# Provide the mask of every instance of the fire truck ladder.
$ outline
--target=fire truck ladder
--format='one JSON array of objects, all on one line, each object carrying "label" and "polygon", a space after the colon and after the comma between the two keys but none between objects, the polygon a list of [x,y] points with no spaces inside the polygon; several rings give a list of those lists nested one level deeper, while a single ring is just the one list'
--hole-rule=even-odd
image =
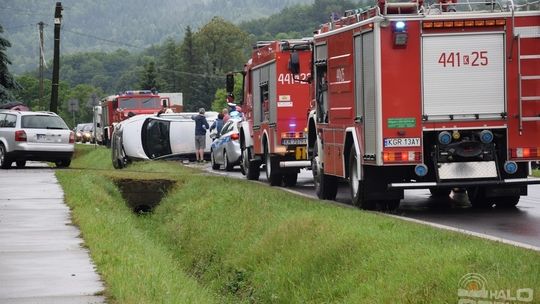
[{"label": "fire truck ladder", "polygon": [[[540,30],[536,27],[530,29],[530,31],[514,34],[514,37],[517,42],[518,64],[518,74],[519,112],[519,132],[522,133],[523,127],[523,122],[540,121],[540,113],[537,113],[533,116],[523,116],[523,106],[524,102],[540,102],[540,96],[523,96],[523,91],[522,89],[525,83],[533,81],[540,81],[540,75],[529,75],[531,74],[524,75],[521,68],[523,64],[532,65],[536,62],[540,61],[540,53],[532,54],[521,54],[521,47],[522,39],[524,42],[530,39],[540,39]],[[536,50],[537,53],[539,50]]]}]

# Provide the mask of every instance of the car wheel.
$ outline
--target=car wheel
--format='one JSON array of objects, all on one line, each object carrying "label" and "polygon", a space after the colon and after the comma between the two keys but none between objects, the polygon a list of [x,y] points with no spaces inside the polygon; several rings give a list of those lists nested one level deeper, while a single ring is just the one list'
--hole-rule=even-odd
[{"label": "car wheel", "polygon": [[271,186],[280,186],[282,181],[282,176],[277,169],[277,159],[268,152],[269,150],[267,149],[265,154],[266,166],[266,175],[267,179]]},{"label": "car wheel", "polygon": [[16,163],[17,168],[21,169],[25,167],[26,164],[26,160],[17,160]]},{"label": "car wheel", "polygon": [[430,188],[429,190],[431,194],[432,197],[442,198],[444,197],[448,197],[450,194],[451,193],[451,189],[439,188]]},{"label": "car wheel", "polygon": [[242,152],[242,161],[245,172],[246,178],[249,180],[258,180],[260,175],[260,165],[257,163],[259,162],[251,161],[252,151],[251,147],[246,147]]},{"label": "car wheel", "polygon": [[494,203],[490,199],[486,197],[485,193],[485,189],[482,187],[472,187],[467,189],[467,192],[469,200],[473,208],[490,208],[492,207]]},{"label": "car wheel", "polygon": [[[367,191],[369,191],[366,186],[364,181],[360,179],[360,172],[358,172],[358,163],[359,161],[356,156],[356,151],[353,145],[351,149],[349,161],[349,188],[350,186],[352,204],[362,209],[369,210],[375,210],[377,207],[377,202],[373,200],[367,200]],[[391,202],[389,208],[396,208],[400,205],[398,200],[397,207],[395,202]]]},{"label": "car wheel", "polygon": [[216,163],[214,155],[214,151],[212,151],[210,152],[211,160],[211,165],[213,170],[218,170],[220,169],[220,165]]},{"label": "car wheel", "polygon": [[6,150],[3,144],[0,143],[0,168],[5,169],[7,169],[11,168],[12,161],[10,160],[6,154]]},{"label": "car wheel", "polygon": [[284,174],[283,179],[284,185],[287,187],[293,187],[297,184],[298,174],[299,173],[286,173],[288,174]]},{"label": "car wheel", "polygon": [[515,196],[511,196],[501,197],[494,198],[494,202],[497,208],[509,208],[507,209],[514,208],[519,202],[520,198],[519,194]]},{"label": "car wheel", "polygon": [[65,159],[63,160],[59,160],[55,161],[55,163],[56,167],[61,168],[66,168],[70,166],[71,160],[69,159]]},{"label": "car wheel", "polygon": [[313,179],[315,187],[315,191],[319,199],[335,200],[338,188],[338,182],[336,177],[324,174],[324,170],[320,161],[318,154],[318,145],[316,144],[314,149],[312,161],[312,169]]},{"label": "car wheel", "polygon": [[223,154],[224,163],[224,167],[226,171],[232,171],[234,166],[231,164],[228,158],[228,156],[226,150],[224,150],[224,156]]}]

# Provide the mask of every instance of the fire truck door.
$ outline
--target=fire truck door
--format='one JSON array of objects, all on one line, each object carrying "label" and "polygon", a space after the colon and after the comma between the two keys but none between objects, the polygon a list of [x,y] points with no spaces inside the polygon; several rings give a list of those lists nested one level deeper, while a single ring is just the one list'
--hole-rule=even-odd
[{"label": "fire truck door", "polygon": [[422,40],[423,109],[423,113],[429,119],[450,119],[458,117],[500,118],[502,112],[506,112],[505,101],[506,92],[505,83],[505,60],[504,33],[486,33],[435,35],[423,35]]}]

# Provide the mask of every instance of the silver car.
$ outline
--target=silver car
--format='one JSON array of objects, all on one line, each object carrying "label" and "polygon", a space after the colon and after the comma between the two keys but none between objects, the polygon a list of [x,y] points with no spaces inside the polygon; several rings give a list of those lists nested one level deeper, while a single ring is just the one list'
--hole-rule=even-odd
[{"label": "silver car", "polygon": [[57,167],[69,167],[74,150],[75,134],[68,127],[61,117],[54,113],[50,112],[37,112],[6,110],[0,110],[0,168],[9,169],[15,161],[18,168],[23,168],[28,160],[33,161],[45,161],[54,162]]},{"label": "silver car", "polygon": [[240,140],[238,125],[241,120],[234,118],[230,118],[223,126],[219,134],[214,135],[214,140],[211,146],[211,159],[212,169],[218,170],[222,164],[226,171],[231,171],[235,165],[239,165],[241,161],[241,153]]}]

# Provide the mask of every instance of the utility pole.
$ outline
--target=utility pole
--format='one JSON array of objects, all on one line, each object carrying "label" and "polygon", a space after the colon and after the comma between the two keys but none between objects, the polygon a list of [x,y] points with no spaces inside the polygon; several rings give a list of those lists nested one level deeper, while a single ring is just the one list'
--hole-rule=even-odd
[{"label": "utility pole", "polygon": [[39,28],[39,32],[40,46],[39,51],[40,57],[39,55],[40,60],[39,65],[39,101],[38,105],[41,111],[42,101],[43,103],[44,87],[44,35],[43,37],[44,21],[43,23],[42,21],[38,23]]},{"label": "utility pole", "polygon": [[54,27],[54,52],[53,65],[52,86],[50,107],[50,111],[57,113],[58,111],[58,97],[59,83],[60,51],[60,33],[62,14],[62,7],[61,2],[56,2],[55,12]]}]

